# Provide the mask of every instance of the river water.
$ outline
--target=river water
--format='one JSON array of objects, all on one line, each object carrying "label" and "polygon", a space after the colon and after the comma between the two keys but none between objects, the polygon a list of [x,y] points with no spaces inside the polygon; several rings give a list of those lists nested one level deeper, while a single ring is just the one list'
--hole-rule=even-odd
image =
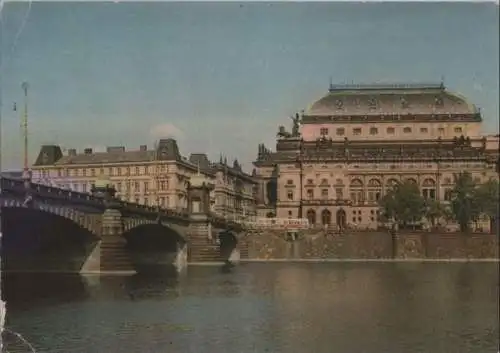
[{"label": "river water", "polygon": [[[190,267],[186,275],[176,279],[140,276],[88,277],[55,275],[49,276],[5,276],[5,292],[8,302],[7,324],[9,329],[22,334],[39,352],[84,353],[148,353],[176,352],[211,353],[261,353],[268,352],[301,353],[474,352],[497,352],[499,341],[498,294],[498,263],[255,263],[242,265],[225,274],[217,267]],[[5,334],[7,348],[12,352],[23,352],[14,341],[19,341],[11,334]]]}]

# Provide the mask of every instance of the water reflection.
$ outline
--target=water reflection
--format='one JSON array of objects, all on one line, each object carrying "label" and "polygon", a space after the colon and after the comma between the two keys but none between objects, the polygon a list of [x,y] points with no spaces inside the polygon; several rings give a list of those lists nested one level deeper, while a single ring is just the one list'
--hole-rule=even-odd
[{"label": "water reflection", "polygon": [[100,347],[95,352],[202,352],[240,352],[332,353],[339,352],[494,352],[498,344],[498,264],[335,263],[331,264],[255,264],[238,266],[225,274],[217,267],[190,267],[185,276],[150,275],[81,277],[77,276],[6,278],[9,328],[21,333],[41,352],[88,352],[88,347]]},{"label": "water reflection", "polygon": [[178,298],[181,294],[179,286],[179,279],[178,275],[174,273],[168,274],[136,274],[125,279],[125,289],[131,300],[156,299]]}]

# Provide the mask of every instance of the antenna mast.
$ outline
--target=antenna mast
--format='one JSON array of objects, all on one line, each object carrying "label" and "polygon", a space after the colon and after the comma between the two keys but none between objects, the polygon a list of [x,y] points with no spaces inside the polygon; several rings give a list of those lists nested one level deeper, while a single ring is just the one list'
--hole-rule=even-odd
[{"label": "antenna mast", "polygon": [[24,92],[24,109],[22,121],[22,127],[24,142],[24,171],[28,171],[28,90],[29,86],[27,82],[23,82],[21,86]]}]

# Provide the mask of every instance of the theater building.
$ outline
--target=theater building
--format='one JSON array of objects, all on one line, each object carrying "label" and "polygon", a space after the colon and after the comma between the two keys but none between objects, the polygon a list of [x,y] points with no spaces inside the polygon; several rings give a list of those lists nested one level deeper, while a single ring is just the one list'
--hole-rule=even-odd
[{"label": "theater building", "polygon": [[497,177],[499,140],[498,135],[485,135],[481,133],[482,119],[481,110],[461,95],[451,92],[442,83],[435,84],[353,85],[331,85],[327,93],[316,101],[306,110],[292,118],[293,124],[291,131],[280,125],[275,151],[259,144],[257,159],[254,163],[259,181],[258,204],[258,215],[262,217],[295,218],[307,218],[311,224],[320,225],[348,226],[366,229],[376,228],[380,225],[378,201],[394,183],[408,179],[418,184],[424,197],[448,202],[453,184],[453,174],[468,170],[479,183]]}]

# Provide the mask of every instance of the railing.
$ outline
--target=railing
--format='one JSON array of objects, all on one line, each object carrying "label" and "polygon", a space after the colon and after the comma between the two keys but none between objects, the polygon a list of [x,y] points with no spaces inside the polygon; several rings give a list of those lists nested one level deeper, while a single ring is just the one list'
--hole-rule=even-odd
[{"label": "railing", "polygon": [[[57,187],[40,184],[31,183],[29,190],[36,192],[38,195],[49,198],[62,198],[77,202],[90,202],[102,205],[104,204],[104,200],[96,197],[87,193],[78,192],[62,189]],[[8,191],[16,193],[26,193],[27,190],[23,180],[19,179],[8,178],[2,177],[0,183],[2,191]]]},{"label": "railing", "polygon": [[[86,193],[67,190],[52,186],[41,184],[31,183],[30,191],[34,192],[39,196],[47,198],[55,198],[64,199],[77,204],[91,204],[97,207],[105,207],[105,199]],[[185,218],[189,216],[188,212],[175,209],[158,208],[157,206],[151,206],[116,200],[114,201],[119,204],[120,208],[135,213],[153,213],[163,217],[178,217]],[[0,180],[1,190],[18,194],[25,194],[27,190],[22,179],[18,179],[2,177]]]},{"label": "railing", "polygon": [[292,218],[258,218],[254,221],[246,221],[242,222],[243,225],[251,229],[304,229],[309,228],[309,220],[301,218],[296,219]]},{"label": "railing", "polygon": [[329,199],[305,199],[301,201],[304,206],[315,206],[328,205],[343,206],[347,206],[352,204],[352,200],[342,199],[333,199],[335,200]]}]

